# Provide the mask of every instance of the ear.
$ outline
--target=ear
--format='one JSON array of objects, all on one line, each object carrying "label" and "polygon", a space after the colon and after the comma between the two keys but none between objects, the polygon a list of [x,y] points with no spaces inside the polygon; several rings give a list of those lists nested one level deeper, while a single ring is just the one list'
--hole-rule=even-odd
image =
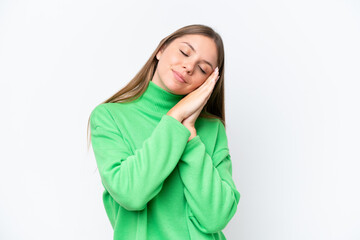
[{"label": "ear", "polygon": [[159,60],[163,52],[165,47],[163,46],[162,46],[156,55],[156,58]]}]

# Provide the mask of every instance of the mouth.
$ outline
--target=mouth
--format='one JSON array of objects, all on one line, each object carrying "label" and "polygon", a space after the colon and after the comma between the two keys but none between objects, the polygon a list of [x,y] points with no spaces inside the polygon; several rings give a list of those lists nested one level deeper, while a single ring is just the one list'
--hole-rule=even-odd
[{"label": "mouth", "polygon": [[179,82],[186,83],[186,82],[182,75],[179,73],[173,70],[173,74],[174,76]]}]

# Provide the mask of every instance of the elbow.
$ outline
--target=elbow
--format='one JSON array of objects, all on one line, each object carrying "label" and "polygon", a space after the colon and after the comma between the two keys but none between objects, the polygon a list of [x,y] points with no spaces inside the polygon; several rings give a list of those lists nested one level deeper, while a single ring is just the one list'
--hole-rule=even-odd
[{"label": "elbow", "polygon": [[126,209],[126,210],[131,211],[141,211],[145,209],[147,205],[147,201],[145,197],[142,193],[142,191],[127,191],[123,192],[116,193],[114,199],[118,204]]},{"label": "elbow", "polygon": [[204,214],[199,215],[199,218],[196,218],[193,214],[189,216],[191,220],[202,232],[209,234],[216,233],[223,230],[234,216],[237,210],[237,206],[239,201],[240,194],[237,193],[235,198],[230,208],[224,208],[218,211],[214,212],[207,212],[206,215]]},{"label": "elbow", "polygon": [[214,220],[209,219],[203,223],[201,228],[202,232],[206,233],[207,234],[211,234],[216,233],[223,230],[226,226],[228,223],[228,221],[219,221],[221,220],[214,218],[216,219],[212,219]]},{"label": "elbow", "polygon": [[131,211],[141,211],[145,209],[147,205],[147,203],[138,199],[133,199],[129,198],[124,201],[118,202],[119,204],[120,205],[126,209],[126,210]]},{"label": "elbow", "polygon": [[129,211],[141,211],[145,209],[147,205],[147,202],[145,197],[142,193],[142,191],[132,191],[128,190],[124,191],[119,191],[118,187],[116,189],[109,186],[106,189],[114,200],[116,202],[122,207]]}]

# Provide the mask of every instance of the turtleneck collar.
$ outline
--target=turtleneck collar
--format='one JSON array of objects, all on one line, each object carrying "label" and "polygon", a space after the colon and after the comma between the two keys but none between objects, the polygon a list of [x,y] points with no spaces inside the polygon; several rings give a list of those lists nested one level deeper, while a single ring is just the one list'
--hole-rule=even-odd
[{"label": "turtleneck collar", "polygon": [[160,113],[165,114],[182,99],[185,95],[177,95],[169,92],[165,90],[156,84],[152,81],[149,81],[148,87],[147,88],[144,93],[140,96],[138,100],[138,104],[139,104],[147,110]]}]

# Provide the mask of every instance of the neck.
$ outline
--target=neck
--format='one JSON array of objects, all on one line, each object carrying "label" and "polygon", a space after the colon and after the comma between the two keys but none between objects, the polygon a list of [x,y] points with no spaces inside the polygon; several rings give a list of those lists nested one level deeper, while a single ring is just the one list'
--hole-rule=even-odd
[{"label": "neck", "polygon": [[165,114],[182,99],[185,95],[177,95],[169,92],[165,90],[156,84],[152,81],[150,81],[144,93],[140,96],[138,100],[138,104],[139,104],[147,110],[163,114]]}]

